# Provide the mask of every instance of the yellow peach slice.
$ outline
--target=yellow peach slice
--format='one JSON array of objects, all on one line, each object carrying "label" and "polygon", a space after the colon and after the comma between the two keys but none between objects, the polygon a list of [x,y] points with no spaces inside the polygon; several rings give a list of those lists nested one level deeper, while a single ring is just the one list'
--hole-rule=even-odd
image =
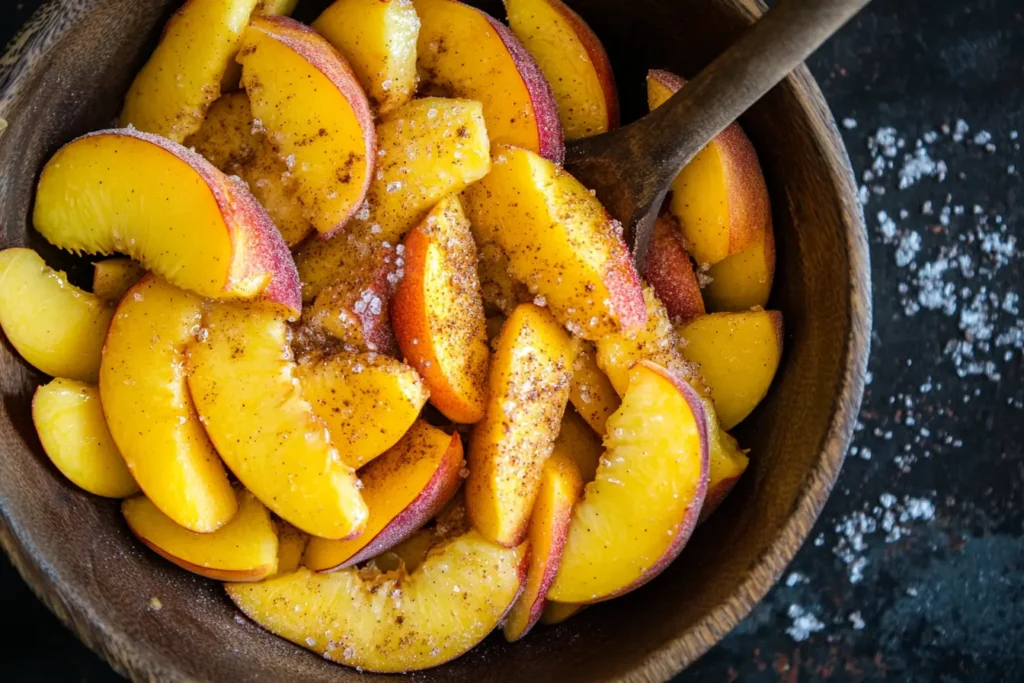
[{"label": "yellow peach slice", "polygon": [[140,280],[146,272],[141,266],[130,259],[124,258],[111,258],[94,263],[93,282],[93,293],[101,299],[115,305],[128,289]]},{"label": "yellow peach slice", "polygon": [[389,572],[404,567],[408,573],[414,572],[426,558],[430,550],[440,542],[435,527],[424,527],[387,551],[373,558],[372,563],[380,572]]},{"label": "yellow peach slice", "polygon": [[428,211],[447,195],[457,193],[486,175],[491,168],[490,145],[480,102],[439,98],[425,98],[411,101],[393,112],[377,126],[379,152],[374,177],[367,195],[367,210],[359,212],[348,224],[343,234],[328,240],[311,240],[305,244],[296,257],[307,300],[334,281],[337,267],[353,249],[397,244],[407,231],[423,219]]},{"label": "yellow peach slice", "polygon": [[0,325],[11,344],[27,362],[45,374],[88,382],[96,382],[102,345],[114,309],[102,299],[70,284],[64,273],[49,268],[38,254],[28,248],[10,248],[0,252]]},{"label": "yellow peach slice", "polygon": [[681,552],[694,528],[707,491],[709,460],[707,435],[701,399],[687,384],[666,369],[642,360],[631,373],[630,383],[621,408],[609,419],[605,454],[595,480],[586,486],[583,498],[574,508],[560,567],[547,597],[557,602],[586,603],[601,601],[631,591],[655,577]]},{"label": "yellow peach slice", "polygon": [[277,519],[275,523],[278,539],[277,574],[284,574],[293,572],[301,566],[303,555],[311,537],[283,520]]},{"label": "yellow peach slice", "polygon": [[756,307],[763,307],[767,304],[773,283],[776,256],[773,230],[770,219],[762,237],[745,249],[713,265],[706,273],[710,281],[704,286],[703,295],[709,310],[713,312],[734,311],[744,311]]},{"label": "yellow peach slice", "polygon": [[484,312],[477,272],[476,248],[469,225],[457,196],[451,196],[437,205],[420,225],[404,238],[404,278],[399,282],[392,304],[392,320],[398,344],[407,361],[420,373],[430,391],[430,402],[448,418],[459,423],[474,423],[483,418],[487,394],[487,375],[489,356]]},{"label": "yellow peach slice", "polygon": [[400,570],[383,573],[350,568],[330,573],[314,573],[306,569],[258,583],[227,584],[228,597],[249,617],[273,633],[320,654],[332,661],[372,672],[405,672],[432,668],[464,654],[494,630],[520,591],[525,574],[526,546],[508,549],[488,542],[473,530],[435,547],[415,572]]},{"label": "yellow peach slice", "polygon": [[568,619],[580,611],[586,608],[586,605],[570,603],[560,603],[547,600],[539,622],[545,625],[556,625]]},{"label": "yellow peach slice", "polygon": [[607,376],[598,365],[595,347],[591,342],[582,343],[574,362],[570,393],[570,400],[573,406],[599,437],[605,434],[605,425],[608,417],[618,409],[621,402],[619,395]]},{"label": "yellow peach slice", "polygon": [[340,228],[361,205],[368,189],[376,156],[376,138],[372,117],[366,97],[348,63],[324,38],[311,29],[287,17],[268,16],[254,18],[245,33],[238,60],[242,65],[242,83],[248,95],[253,115],[268,132],[269,138],[298,182],[298,195],[305,209],[305,214],[320,233],[328,234]]},{"label": "yellow peach slice", "polygon": [[461,473],[465,465],[461,440],[457,433],[452,435],[419,420],[395,447],[360,471],[362,494],[369,510],[369,518],[363,534],[352,540],[336,541],[313,538],[305,553],[305,565],[316,571],[343,568],[356,564],[390,549],[414,533],[448,504],[462,482]]},{"label": "yellow peach slice", "polygon": [[[717,136],[684,168],[673,182],[669,209],[679,220],[688,251],[700,265],[718,263],[730,255],[745,250],[761,237],[772,219],[766,184],[753,146],[738,124],[733,123]],[[669,72],[654,70],[648,73],[647,79],[649,108],[653,110],[685,84],[684,80]]]},{"label": "yellow peach slice", "polygon": [[137,75],[126,96],[120,124],[180,142],[199,128],[210,104],[219,96],[221,81],[241,43],[242,34],[259,0],[188,0],[170,19],[153,54]]},{"label": "yellow peach slice", "polygon": [[469,458],[470,473],[466,487],[466,509],[473,526],[486,538],[507,547],[518,545],[526,534],[530,513],[539,491],[543,463],[551,453],[568,398],[575,345],[549,311],[533,304],[522,304],[514,310],[502,329],[491,364],[489,384],[490,391],[484,419],[475,426],[470,439]]},{"label": "yellow peach slice", "polygon": [[34,424],[46,454],[61,473],[77,486],[93,494],[113,498],[123,498],[138,492],[139,488],[115,444],[107,426],[98,391],[95,387],[72,380],[57,378],[36,390],[32,403],[32,415]]},{"label": "yellow peach slice", "polygon": [[610,62],[602,44],[584,20],[560,0],[504,0],[509,26],[535,60],[552,88],[565,138],[573,139],[595,135],[617,127],[619,122],[619,103]]},{"label": "yellow peach slice", "polygon": [[743,313],[718,313],[701,316],[678,328],[679,351],[686,360],[699,365],[698,371],[711,390],[711,397],[723,429],[730,429],[743,420],[766,395],[781,359],[783,331],[782,313],[761,310]]},{"label": "yellow peach slice", "polygon": [[573,461],[555,452],[544,464],[539,494],[532,510],[527,537],[530,544],[530,559],[524,589],[510,611],[503,628],[506,639],[511,642],[518,640],[527,634],[540,618],[544,610],[546,594],[557,573],[571,518],[573,507],[579,499],[583,489],[583,483],[579,471]]},{"label": "yellow peach slice", "polygon": [[555,164],[529,151],[498,144],[495,148],[491,173],[470,187],[465,194],[467,211],[476,235],[500,246],[508,257],[512,276],[543,297],[555,316],[577,336],[592,340],[614,332],[629,332],[644,325],[644,307],[640,284],[619,226],[585,187]]},{"label": "yellow peach slice", "polygon": [[533,59],[512,32],[485,12],[455,0],[413,0],[421,21],[417,50],[418,65],[423,75],[425,92],[477,100],[482,103],[488,131],[492,141],[528,149],[556,163],[561,163],[564,157],[564,144],[557,106],[549,84]]},{"label": "yellow peach slice", "polygon": [[348,538],[361,532],[366,523],[367,509],[359,493],[356,477],[332,443],[325,423],[317,417],[297,380],[287,321],[263,303],[211,302],[205,311],[198,340],[189,348],[189,389],[206,428],[222,459],[244,486],[281,517],[306,533],[332,539]]},{"label": "yellow peach slice", "polygon": [[642,271],[643,276],[663,303],[671,321],[684,321],[705,314],[705,306],[698,281],[690,257],[685,248],[677,220],[669,214],[663,214],[657,218]]},{"label": "yellow peach slice", "polygon": [[254,298],[261,294],[295,316],[302,310],[294,261],[267,214],[240,180],[224,175],[198,154],[165,139],[128,129],[91,133],[62,147],[44,167],[37,188],[33,218],[35,227],[49,241],[62,249],[93,254],[124,253],[173,284],[210,298]]},{"label": "yellow peach slice", "polygon": [[481,239],[477,241],[478,253],[477,268],[485,310],[490,314],[501,314],[506,317],[517,305],[534,300],[527,287],[513,278],[509,271],[509,259],[498,245]]},{"label": "yellow peach slice", "polygon": [[237,491],[238,512],[231,521],[213,533],[196,533],[179,526],[143,495],[128,499],[121,504],[123,515],[132,533],[151,549],[169,561],[195,574],[222,581],[259,581],[278,572],[278,538],[275,527],[265,506],[246,490]]},{"label": "yellow peach slice", "polygon": [[377,354],[354,354],[342,353],[325,359],[300,363],[295,367],[295,374],[301,385],[303,398],[309,402],[315,415],[326,424],[332,442],[338,449],[343,462],[356,470],[379,456],[397,443],[415,422],[429,394],[420,377],[411,367],[392,358]]},{"label": "yellow peach slice", "polygon": [[156,276],[147,275],[128,290],[118,305],[105,342],[99,376],[99,390],[108,427],[131,472],[146,496],[178,525],[199,533],[210,533],[226,524],[236,512],[236,498],[224,469],[197,416],[187,386],[186,350],[200,326],[202,301],[198,296],[174,287]]},{"label": "yellow peach slice", "polygon": [[708,423],[709,457],[709,480],[707,493],[698,523],[702,522],[715,511],[730,492],[749,464],[749,459],[744,450],[740,448],[735,438],[723,430],[713,412],[705,399],[705,411]]},{"label": "yellow peach slice", "polygon": [[415,9],[409,0],[335,0],[311,26],[326,38],[350,63],[369,99],[371,106],[382,116],[411,100],[417,88],[416,51],[420,22]]},{"label": "yellow peach slice", "polygon": [[[603,449],[601,435],[597,434],[572,407],[566,409],[553,449],[552,458],[556,456],[567,458],[575,464],[585,484],[595,479]],[[618,397],[616,396],[616,410],[618,405]]]}]

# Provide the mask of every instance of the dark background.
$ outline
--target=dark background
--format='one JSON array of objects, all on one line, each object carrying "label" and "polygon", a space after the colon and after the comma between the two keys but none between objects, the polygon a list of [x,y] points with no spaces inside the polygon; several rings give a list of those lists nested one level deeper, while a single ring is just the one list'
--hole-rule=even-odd
[{"label": "dark background", "polygon": [[[809,61],[843,133],[858,180],[864,183],[873,272],[875,322],[869,384],[855,440],[838,484],[812,535],[776,588],[734,632],[678,678],[682,681],[1024,681],[1024,388],[1021,384],[1024,325],[1016,295],[1024,284],[1016,236],[1024,239],[1024,162],[1017,131],[1024,135],[1024,4],[1019,0],[877,0]],[[0,559],[0,680],[114,682],[120,679],[39,604],[4,557]],[[41,2],[6,0],[0,14],[0,44],[6,43]]]}]

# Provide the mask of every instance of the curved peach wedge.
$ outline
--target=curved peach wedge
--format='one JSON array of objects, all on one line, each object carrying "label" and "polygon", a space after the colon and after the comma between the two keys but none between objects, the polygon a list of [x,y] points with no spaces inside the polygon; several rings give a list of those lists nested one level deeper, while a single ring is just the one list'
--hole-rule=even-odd
[{"label": "curved peach wedge", "polygon": [[[732,254],[743,251],[760,239],[772,219],[766,184],[753,146],[738,124],[733,123],[717,136],[684,168],[673,182],[669,208],[679,221],[689,252],[699,264],[716,264]],[[668,71],[651,70],[647,77],[649,107],[653,110],[685,84],[684,80]]]},{"label": "curved peach wedge", "polygon": [[132,533],[151,549],[169,561],[195,574],[222,581],[259,581],[278,572],[278,535],[266,507],[248,491],[237,491],[238,511],[231,521],[213,533],[195,533],[179,526],[144,496],[127,499],[121,505],[123,515]]},{"label": "curved peach wedge", "polygon": [[450,435],[419,420],[395,447],[360,471],[363,497],[370,512],[366,528],[360,536],[352,540],[334,541],[317,538],[311,539],[304,558],[306,566],[316,571],[338,569],[356,564],[390,549],[410,536],[438,513],[451,499],[462,483],[461,472],[465,465],[461,440],[457,433]]},{"label": "curved peach wedge", "polygon": [[121,299],[125,292],[145,275],[146,271],[138,264],[127,258],[112,258],[99,261],[94,263],[93,284],[93,293],[101,299],[110,303],[115,304]]},{"label": "curved peach wedge", "polygon": [[381,116],[412,99],[417,87],[416,50],[420,21],[415,9],[409,0],[336,0],[312,23],[312,28],[325,37],[350,63],[369,99],[371,105]]},{"label": "curved peach wedge", "polygon": [[715,511],[730,492],[749,464],[749,459],[744,450],[740,448],[735,438],[722,429],[713,410],[705,401],[705,412],[707,417],[709,444],[709,478],[707,492],[698,522],[701,523]]},{"label": "curved peach wedge", "polygon": [[346,538],[362,532],[368,514],[353,471],[343,461],[330,438],[326,424],[317,417],[298,383],[290,343],[290,330],[284,318],[263,303],[212,302],[206,307],[198,340],[189,347],[189,389],[206,430],[225,463],[246,488],[281,517],[306,533],[332,539]]},{"label": "curved peach wedge", "polygon": [[535,60],[552,88],[565,138],[573,139],[595,135],[617,127],[619,123],[619,102],[610,62],[601,42],[582,18],[560,0],[504,0],[509,26]]},{"label": "curved peach wedge", "polygon": [[267,130],[269,138],[298,182],[298,195],[304,206],[306,215],[320,233],[330,233],[341,227],[363,202],[370,183],[376,152],[376,138],[372,116],[366,97],[348,63],[324,38],[311,29],[286,16],[254,17],[245,33],[238,60],[242,65],[242,83],[249,97],[253,114]]},{"label": "curved peach wedge", "polygon": [[45,374],[87,382],[95,382],[98,374],[101,349],[114,309],[104,300],[70,284],[64,273],[50,269],[35,251],[25,248],[10,248],[0,252],[0,325],[11,344],[27,362]]},{"label": "curved peach wedge", "polygon": [[511,276],[528,286],[531,292],[543,296],[554,315],[577,336],[594,340],[612,332],[628,332],[642,327],[645,316],[643,297],[639,281],[619,226],[589,191],[573,177],[549,161],[529,151],[505,145],[496,145],[491,172],[464,193],[468,215],[478,238],[498,244],[508,257]]},{"label": "curved peach wedge", "polygon": [[175,285],[210,298],[254,298],[261,294],[296,317],[301,309],[297,274],[293,260],[269,217],[240,180],[224,175],[199,155],[166,139],[122,128],[89,134],[63,146],[44,167],[38,184],[33,217],[35,228],[49,241],[62,249],[93,254],[123,253]]},{"label": "curved peach wedge", "polygon": [[377,126],[378,156],[374,177],[367,195],[367,209],[360,212],[349,222],[342,234],[327,240],[311,240],[298,252],[297,261],[306,297],[311,298],[335,280],[337,268],[351,250],[397,244],[407,232],[425,217],[429,210],[445,197],[459,192],[488,173],[491,167],[490,144],[481,105],[475,101],[431,97],[414,100],[392,112]]},{"label": "curved peach wedge", "polygon": [[703,296],[711,312],[744,311],[767,305],[773,282],[776,256],[773,229],[769,219],[762,237],[745,249],[732,255],[712,266],[707,272],[710,282],[703,288]]},{"label": "curved peach wedge", "polygon": [[160,40],[150,59],[137,75],[126,96],[120,124],[180,142],[199,128],[210,104],[219,96],[222,79],[240,45],[243,32],[259,0],[188,0],[167,22]]},{"label": "curved peach wedge", "polygon": [[508,614],[503,629],[507,641],[517,641],[527,634],[540,618],[545,608],[545,597],[558,569],[571,518],[573,507],[579,499],[583,489],[583,483],[579,472],[572,460],[555,452],[544,464],[539,494],[533,508],[527,537],[530,544],[530,557],[526,583],[524,589]]},{"label": "curved peach wedge", "polygon": [[709,458],[705,416],[700,398],[682,379],[654,364],[643,360],[633,369],[622,407],[609,419],[605,454],[595,480],[586,486],[583,498],[574,508],[560,567],[547,597],[557,602],[586,603],[601,601],[629,592],[655,577],[679,554],[695,527],[707,491]]},{"label": "curved peach wedge", "polygon": [[604,435],[606,421],[620,406],[622,400],[609,379],[598,365],[595,346],[590,341],[580,345],[580,349],[574,361],[570,393],[570,401],[579,414],[599,437]]},{"label": "curved peach wedge", "polygon": [[534,300],[527,287],[513,278],[509,271],[509,263],[508,258],[497,244],[480,239],[477,243],[478,255],[477,269],[485,311],[489,314],[500,314],[505,317],[519,304]]},{"label": "curved peach wedge", "polygon": [[306,569],[255,584],[227,584],[228,597],[248,616],[269,631],[320,654],[332,661],[373,672],[404,672],[431,668],[464,654],[493,630],[520,592],[526,569],[526,547],[504,548],[487,541],[473,530],[433,548],[416,571],[367,572],[352,568],[330,573],[313,573]]},{"label": "curved peach wedge", "polygon": [[484,419],[476,424],[470,438],[469,459],[470,474],[466,486],[466,509],[472,525],[486,538],[507,547],[518,545],[526,534],[531,510],[539,492],[543,464],[552,451],[568,398],[575,344],[547,310],[532,304],[522,304],[514,310],[502,329],[490,367],[489,396]]},{"label": "curved peach wedge", "polygon": [[293,572],[301,566],[303,555],[311,537],[284,521],[277,518],[275,524],[278,539],[277,574],[284,574]]},{"label": "curved peach wedge", "polygon": [[686,360],[699,365],[697,370],[711,390],[711,397],[719,420],[723,429],[731,429],[749,415],[767,393],[782,357],[783,321],[781,312],[760,310],[742,313],[716,313],[699,317],[677,329],[680,352]]},{"label": "curved peach wedge", "polygon": [[454,422],[467,424],[476,422],[483,418],[487,395],[487,375],[489,354],[483,305],[477,271],[477,254],[469,223],[456,196],[451,196],[437,205],[420,225],[404,238],[404,277],[399,283],[392,302],[392,321],[398,343],[407,362],[419,372],[430,391],[430,402]]},{"label": "curved peach wedge", "polygon": [[326,424],[332,442],[339,450],[342,461],[356,470],[381,455],[398,442],[414,424],[430,394],[413,368],[393,358],[377,354],[355,354],[341,353],[321,360],[299,363],[295,369],[305,399],[311,404],[314,414]]},{"label": "curved peach wedge", "polygon": [[533,59],[511,31],[485,12],[455,0],[413,0],[421,22],[417,50],[418,65],[425,81],[422,86],[427,93],[472,99],[482,102],[488,131],[492,141],[528,149],[556,163],[561,163],[564,157],[564,141],[556,103],[549,84]]},{"label": "curved peach wedge", "polygon": [[198,533],[209,533],[225,525],[236,513],[236,498],[220,460],[200,422],[188,391],[186,350],[201,322],[202,300],[193,294],[180,289],[150,274],[129,289],[119,303],[106,338],[99,377],[99,391],[109,429],[132,474],[147,497],[176,524]]},{"label": "curved peach wedge", "polygon": [[[573,408],[567,408],[563,417],[559,433],[556,439],[551,458],[557,456],[569,459],[576,465],[584,483],[588,483],[595,478],[603,450],[601,435],[597,434],[580,416]],[[618,399],[616,395],[616,405],[612,412],[618,408]]]},{"label": "curved peach wedge", "polygon": [[113,498],[123,498],[138,492],[139,488],[115,444],[107,426],[97,388],[72,380],[57,378],[36,390],[32,403],[33,422],[46,454],[61,473],[77,486],[93,494]]},{"label": "curved peach wedge", "polygon": [[699,284],[690,257],[685,248],[677,220],[669,214],[663,214],[656,219],[650,245],[641,273],[664,305],[671,320],[675,322],[688,320],[705,313],[705,306]]}]

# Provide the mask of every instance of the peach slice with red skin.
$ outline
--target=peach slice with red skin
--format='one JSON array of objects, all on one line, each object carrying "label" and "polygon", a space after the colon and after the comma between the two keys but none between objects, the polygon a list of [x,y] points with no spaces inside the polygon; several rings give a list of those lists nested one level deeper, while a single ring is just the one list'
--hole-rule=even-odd
[{"label": "peach slice with red skin", "polygon": [[642,274],[664,305],[671,320],[675,322],[688,320],[704,314],[705,307],[697,277],[694,271],[692,263],[683,243],[677,220],[670,215],[663,214],[657,218],[653,232],[649,249],[643,265]]},{"label": "peach slice with red skin", "polygon": [[506,639],[511,642],[518,640],[526,635],[541,617],[545,607],[545,596],[557,573],[571,518],[573,507],[579,499],[583,489],[583,483],[578,469],[572,460],[556,452],[544,463],[539,494],[532,510],[527,537],[530,544],[530,560],[525,587],[508,615],[503,628]]},{"label": "peach slice with red skin", "polygon": [[630,383],[621,408],[609,419],[603,459],[595,480],[587,485],[582,500],[574,507],[559,572],[547,595],[556,602],[591,603],[622,595],[655,578],[681,552],[696,525],[707,492],[709,460],[706,420],[701,399],[685,381],[655,363],[640,361],[630,373]]},{"label": "peach slice with red skin", "polygon": [[297,181],[299,198],[309,219],[320,233],[329,234],[341,227],[361,206],[370,184],[376,153],[376,136],[372,116],[366,96],[350,66],[329,42],[313,30],[287,16],[253,17],[244,35],[238,59],[242,66],[242,80],[254,116],[266,130],[271,141]]},{"label": "peach slice with red skin", "polygon": [[314,538],[309,542],[304,559],[305,565],[316,571],[340,569],[362,562],[390,549],[410,536],[448,504],[462,483],[461,473],[465,465],[461,440],[457,433],[451,435],[422,421],[417,421],[399,443],[360,471],[363,497],[369,510],[369,518],[364,532],[355,539],[336,541]]},{"label": "peach slice with red skin", "polygon": [[392,321],[398,343],[407,362],[420,373],[430,391],[430,402],[450,419],[463,424],[474,423],[483,418],[487,395],[487,375],[489,356],[484,311],[477,271],[477,254],[469,223],[456,196],[451,196],[436,206],[422,223],[407,235],[404,241],[404,278],[399,282],[392,304]]},{"label": "peach slice with red skin", "polygon": [[575,344],[547,310],[532,304],[521,304],[508,318],[497,341],[490,368],[489,395],[484,419],[476,424],[470,438],[469,459],[470,474],[466,486],[466,509],[473,526],[486,538],[507,547],[518,545],[526,534],[531,510],[539,492],[543,463],[550,456],[568,398]]},{"label": "peach slice with red skin", "polygon": [[611,64],[601,42],[583,19],[560,0],[504,0],[509,26],[535,60],[552,88],[565,138],[572,139],[590,136],[605,132],[619,126],[619,103]]},{"label": "peach slice with red skin", "polygon": [[328,573],[314,573],[306,569],[258,583],[228,584],[227,595],[243,612],[267,630],[338,663],[368,671],[392,673],[415,671],[437,666],[469,651],[497,626],[519,593],[526,574],[528,547],[505,548],[486,541],[478,532],[471,531],[433,547],[418,568],[410,572],[400,567],[387,573],[350,568]]},{"label": "peach slice with red skin", "polygon": [[75,252],[94,254],[124,253],[172,284],[212,299],[251,299],[260,296],[280,306],[290,317],[297,317],[301,309],[298,278],[293,259],[271,220],[241,180],[223,174],[195,152],[163,138],[128,129],[93,132],[62,147],[44,167],[38,184],[33,217],[35,228],[53,245]]},{"label": "peach slice with red skin", "polygon": [[413,0],[421,22],[417,50],[418,66],[423,79],[421,86],[426,93],[473,99],[482,103],[489,135],[492,141],[528,149],[556,163],[563,162],[565,152],[563,136],[556,102],[550,86],[534,60],[511,31],[485,12],[455,0]]}]

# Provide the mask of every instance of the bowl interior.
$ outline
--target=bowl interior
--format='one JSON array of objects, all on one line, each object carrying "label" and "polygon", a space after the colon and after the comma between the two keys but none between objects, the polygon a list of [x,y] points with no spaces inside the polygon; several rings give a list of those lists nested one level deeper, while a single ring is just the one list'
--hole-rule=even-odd
[{"label": "bowl interior", "polygon": [[[742,618],[777,578],[810,529],[837,474],[860,402],[870,320],[866,244],[847,159],[826,106],[806,71],[800,70],[756,105],[741,121],[758,151],[771,194],[778,253],[777,277],[771,307],[783,311],[786,329],[784,361],[768,398],[738,431],[742,446],[752,449],[751,468],[721,508],[697,533],[678,561],[660,577],[628,597],[592,608],[555,628],[541,628],[513,647],[494,635],[464,658],[416,677],[420,680],[662,680],[699,656]],[[0,440],[0,539],[36,591],[87,643],[107,656],[121,671],[137,678],[272,681],[360,680],[374,677],[330,664],[242,620],[215,583],[192,577],[148,552],[131,538],[114,503],[87,495],[65,481],[43,455],[30,419],[31,393],[43,378],[25,365],[6,342],[0,348]],[[111,125],[131,78],[145,59],[176,0],[52,0],[7,61],[0,61],[0,115],[9,125],[0,138],[0,246],[31,245],[81,283],[89,262],[55,251],[30,229],[33,187],[42,164],[62,144],[84,132]],[[644,74],[648,68],[663,68],[691,76],[732,41],[760,10],[754,0],[631,1],[575,0],[570,3],[600,35],[612,58],[626,122],[645,113]],[[301,0],[298,18],[311,21],[327,0]],[[496,16],[505,16],[498,2],[478,3]],[[150,607],[152,597],[160,598],[161,610]]]}]

